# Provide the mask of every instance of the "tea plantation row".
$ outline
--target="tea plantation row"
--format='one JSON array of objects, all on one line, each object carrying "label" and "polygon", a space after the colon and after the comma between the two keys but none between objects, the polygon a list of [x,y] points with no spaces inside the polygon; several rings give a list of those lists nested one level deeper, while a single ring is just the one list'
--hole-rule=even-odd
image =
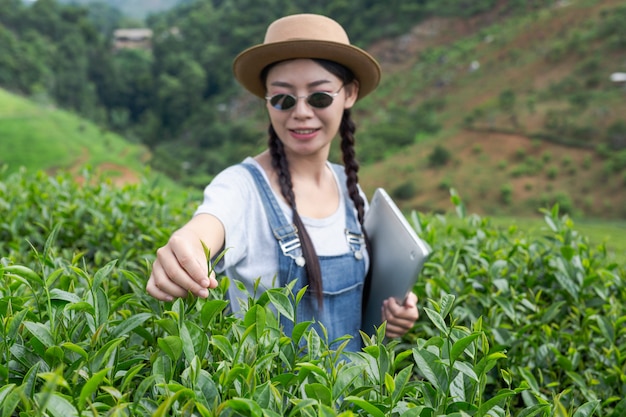
[{"label": "tea plantation row", "polygon": [[195,203],[174,197],[149,182],[121,187],[89,179],[81,186],[68,176],[21,172],[11,175],[0,173],[0,416],[386,416],[598,416],[621,417],[626,415],[626,266],[612,263],[603,246],[593,247],[555,207],[545,212],[545,235],[530,237],[514,227],[503,230],[492,225],[490,219],[465,214],[461,199],[453,192],[452,201],[460,219],[450,222],[444,216],[412,214],[413,225],[435,250],[415,289],[420,298],[421,320],[403,340],[384,340],[382,327],[378,335],[364,336],[366,347],[358,354],[329,349],[324,335],[309,331],[307,322],[297,326],[292,338],[285,337],[272,310],[291,318],[299,296],[286,289],[272,289],[259,298],[251,295],[243,318],[231,316],[223,296],[228,285],[239,285],[224,276],[208,300],[190,298],[172,303],[160,303],[145,294],[145,284],[156,248],[192,213]]}]

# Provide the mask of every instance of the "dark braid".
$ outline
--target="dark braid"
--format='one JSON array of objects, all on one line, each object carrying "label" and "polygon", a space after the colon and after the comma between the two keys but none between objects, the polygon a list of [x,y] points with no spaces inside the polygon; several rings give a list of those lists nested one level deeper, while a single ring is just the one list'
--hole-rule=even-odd
[{"label": "dark braid", "polygon": [[284,152],[284,147],[277,135],[271,123],[269,129],[269,148],[272,160],[272,166],[278,175],[281,193],[293,211],[293,216],[292,220],[297,230],[300,241],[306,268],[307,277],[310,288],[314,293],[320,307],[323,305],[323,287],[319,260],[309,235],[296,208],[296,204],[292,181],[287,159]]},{"label": "dark braid", "polygon": [[[365,209],[365,203],[359,191],[358,184],[358,174],[359,166],[355,152],[355,139],[354,134],[356,130],[355,124],[351,118],[351,113],[350,109],[345,109],[343,115],[339,130],[341,138],[341,148],[343,156],[344,168],[347,178],[346,182],[349,194],[356,208],[359,222],[363,226]],[[363,303],[363,309],[367,308],[367,301],[369,297],[371,282],[371,273],[372,269],[370,266],[365,280],[362,297]],[[364,236],[365,244],[370,261],[372,258],[371,246],[365,229],[362,227],[362,232]]]},{"label": "dark braid", "polygon": [[340,126],[341,144],[341,148],[343,156],[344,167],[347,178],[347,188],[350,196],[356,207],[359,221],[363,226],[364,216],[365,204],[358,188],[358,175],[359,165],[357,161],[354,146],[355,142],[354,133],[356,129],[355,125],[351,118],[351,113],[350,109],[345,109]]}]

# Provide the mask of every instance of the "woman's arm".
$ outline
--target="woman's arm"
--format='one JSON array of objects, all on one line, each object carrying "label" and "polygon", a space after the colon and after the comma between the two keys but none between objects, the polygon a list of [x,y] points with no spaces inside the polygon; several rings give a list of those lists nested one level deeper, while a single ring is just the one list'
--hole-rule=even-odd
[{"label": "woman's arm", "polygon": [[215,217],[208,214],[198,214],[180,229],[173,233],[166,245],[158,249],[152,271],[146,287],[148,293],[159,300],[170,301],[178,297],[186,297],[190,292],[199,297],[206,298],[208,294],[208,288],[214,288],[218,285],[214,275],[208,276],[208,265],[202,242],[207,246],[212,257],[224,247],[225,235],[224,225]]}]

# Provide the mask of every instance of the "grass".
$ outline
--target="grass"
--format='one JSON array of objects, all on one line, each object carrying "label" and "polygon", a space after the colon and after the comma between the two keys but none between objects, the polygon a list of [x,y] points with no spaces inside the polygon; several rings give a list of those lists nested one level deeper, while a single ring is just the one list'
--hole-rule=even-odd
[{"label": "grass", "polygon": [[0,139],[0,155],[8,155],[8,157],[0,157],[0,163],[7,164],[9,172],[14,172],[23,167],[29,170],[44,170],[69,169],[89,165],[95,168],[105,163],[124,168],[139,173],[144,170],[143,162],[147,156],[147,150],[142,146],[130,143],[120,136],[103,130],[91,123],[71,113],[49,106],[36,103],[0,89]]}]

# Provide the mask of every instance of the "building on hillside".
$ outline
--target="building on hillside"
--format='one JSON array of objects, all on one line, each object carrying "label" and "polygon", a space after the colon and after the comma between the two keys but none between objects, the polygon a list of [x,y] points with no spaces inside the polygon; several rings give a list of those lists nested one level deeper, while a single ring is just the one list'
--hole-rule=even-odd
[{"label": "building on hillside", "polygon": [[113,46],[115,50],[124,49],[151,49],[153,32],[151,29],[143,28],[136,28],[134,29],[118,29],[114,31],[113,38]]}]

